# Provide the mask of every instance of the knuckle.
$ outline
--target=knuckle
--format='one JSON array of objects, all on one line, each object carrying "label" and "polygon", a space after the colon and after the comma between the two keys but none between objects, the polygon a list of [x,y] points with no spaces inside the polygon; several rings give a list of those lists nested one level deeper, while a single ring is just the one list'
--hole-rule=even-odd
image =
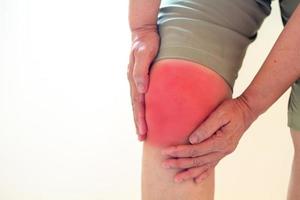
[{"label": "knuckle", "polygon": [[186,172],[186,176],[189,177],[195,176],[194,175],[193,170],[192,169],[188,169]]},{"label": "knuckle", "polygon": [[217,116],[216,116],[218,121],[222,124],[226,124],[228,120],[229,116],[229,113],[221,109],[220,109],[218,113],[217,112]]},{"label": "knuckle", "polygon": [[204,163],[199,159],[196,158],[192,159],[192,162],[194,166],[198,167],[202,165]]},{"label": "knuckle", "polygon": [[228,148],[229,144],[230,145],[228,140],[225,136],[224,138],[224,133],[220,130],[218,130],[215,135],[214,145],[216,148],[217,146],[219,150],[223,151]]},{"label": "knuckle", "polygon": [[218,130],[216,133],[216,137],[221,138],[224,134],[222,130]]},{"label": "knuckle", "polygon": [[145,78],[145,74],[144,76],[140,71],[135,70],[134,69],[133,74],[132,76],[135,81],[136,82],[143,83]]},{"label": "knuckle", "polygon": [[133,98],[133,103],[134,105],[139,104],[144,102],[144,98],[143,100],[142,95],[134,95]]},{"label": "knuckle", "polygon": [[235,145],[231,145],[228,149],[227,153],[229,154],[234,152],[236,148],[236,146]]},{"label": "knuckle", "polygon": [[194,157],[195,157],[199,154],[198,153],[197,149],[193,148],[189,150],[188,151],[189,156]]},{"label": "knuckle", "polygon": [[173,163],[174,167],[179,168],[181,165],[181,161],[177,159],[173,161],[175,162]]},{"label": "knuckle", "polygon": [[133,103],[135,104],[139,102],[139,96],[138,95],[134,95],[133,98]]},{"label": "knuckle", "polygon": [[137,56],[142,56],[140,55],[144,56],[148,56],[150,53],[149,47],[148,49],[146,44],[141,44],[136,50],[135,52]]},{"label": "knuckle", "polygon": [[205,165],[203,170],[205,171],[211,168],[211,164],[209,163],[208,163]]},{"label": "knuckle", "polygon": [[142,41],[139,46],[136,48],[135,52],[138,54],[143,53],[147,50],[146,46]]},{"label": "knuckle", "polygon": [[135,68],[133,71],[132,76],[135,81],[138,82],[144,83],[147,78],[147,71],[143,69],[140,68],[138,69]]},{"label": "knuckle", "polygon": [[172,153],[173,156],[178,157],[179,155],[180,150],[181,152],[181,148],[178,146],[176,146],[175,145],[174,150]]}]

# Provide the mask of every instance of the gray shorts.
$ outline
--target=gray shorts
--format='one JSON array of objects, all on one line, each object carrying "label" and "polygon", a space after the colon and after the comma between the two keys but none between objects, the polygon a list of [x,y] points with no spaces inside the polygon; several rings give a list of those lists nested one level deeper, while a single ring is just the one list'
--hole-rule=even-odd
[{"label": "gray shorts", "polygon": [[[190,60],[203,65],[217,72],[228,84],[233,89],[235,81],[243,61],[248,45],[256,39],[257,33],[263,21],[271,13],[271,0],[162,0],[158,16],[157,24],[161,40],[159,51],[153,62],[163,59],[174,58]],[[291,93],[288,106],[288,126],[293,129],[300,131],[300,78],[292,87]],[[300,1],[300,0],[279,0],[283,25],[285,24]]]}]

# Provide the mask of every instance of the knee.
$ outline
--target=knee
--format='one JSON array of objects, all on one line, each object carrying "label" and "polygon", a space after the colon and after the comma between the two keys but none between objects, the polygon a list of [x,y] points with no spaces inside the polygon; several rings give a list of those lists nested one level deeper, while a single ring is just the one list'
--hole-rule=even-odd
[{"label": "knee", "polygon": [[188,137],[190,134],[208,115],[220,102],[227,98],[231,98],[231,90],[227,83],[215,72],[199,64],[185,60],[167,59],[156,62],[152,67],[150,73],[150,78],[149,87],[145,97],[146,119],[148,130],[146,142],[152,145],[159,146],[165,146],[188,143]]}]

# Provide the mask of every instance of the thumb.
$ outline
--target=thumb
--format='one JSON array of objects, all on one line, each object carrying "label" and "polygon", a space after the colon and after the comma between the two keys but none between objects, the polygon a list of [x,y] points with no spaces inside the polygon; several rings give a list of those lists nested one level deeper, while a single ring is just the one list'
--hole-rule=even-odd
[{"label": "thumb", "polygon": [[147,52],[147,50],[142,49],[141,51],[140,49],[135,52],[135,61],[133,71],[133,78],[136,85],[136,87],[139,93],[146,93],[148,87],[149,77],[148,73],[149,71],[149,66],[151,63],[152,59],[150,59],[149,52]]},{"label": "thumb", "polygon": [[205,121],[200,124],[192,133],[189,138],[190,143],[192,144],[196,144],[201,142],[213,135],[216,132],[229,122],[229,119],[225,118],[223,110],[219,108],[212,112]]}]

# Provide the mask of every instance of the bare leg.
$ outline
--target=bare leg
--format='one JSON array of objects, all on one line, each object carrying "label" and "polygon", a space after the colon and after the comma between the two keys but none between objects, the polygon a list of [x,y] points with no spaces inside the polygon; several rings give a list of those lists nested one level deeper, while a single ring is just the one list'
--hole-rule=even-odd
[{"label": "bare leg", "polygon": [[199,64],[185,60],[173,59],[166,59],[157,62],[151,67],[149,88],[145,98],[146,110],[146,119],[148,127],[147,139],[144,143],[143,150],[142,177],[142,200],[212,200],[214,196],[214,173],[204,181],[198,184],[191,180],[180,183],[174,183],[174,175],[179,171],[176,169],[165,169],[161,166],[162,162],[167,157],[163,157],[160,152],[163,147],[179,144],[188,144],[188,136],[207,116],[220,102],[227,98],[231,98],[231,90],[225,81],[215,72]]},{"label": "bare leg", "polygon": [[291,129],[291,134],[294,145],[294,158],[293,160],[291,173],[289,186],[288,193],[288,200],[299,200],[300,198],[300,189],[299,191],[300,185],[300,131],[296,131]]}]

